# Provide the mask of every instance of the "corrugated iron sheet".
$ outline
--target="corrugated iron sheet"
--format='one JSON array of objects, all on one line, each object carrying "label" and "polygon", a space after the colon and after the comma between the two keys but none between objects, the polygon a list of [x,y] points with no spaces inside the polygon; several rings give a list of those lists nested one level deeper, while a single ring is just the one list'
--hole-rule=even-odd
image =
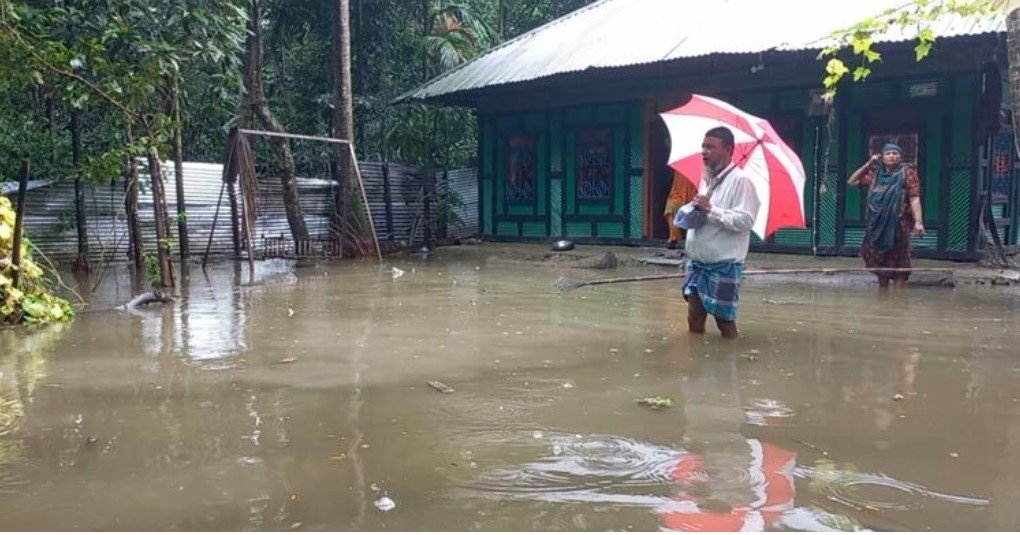
[{"label": "corrugated iron sheet", "polygon": [[[25,229],[30,239],[51,261],[60,262],[73,260],[77,254],[77,238],[73,205],[74,193],[73,179],[35,181],[26,198]],[[421,215],[419,170],[413,166],[389,165],[390,196],[387,200],[383,180],[383,163],[360,162],[374,222],[381,238],[408,243],[415,218]],[[85,196],[91,259],[128,260],[127,224],[123,210],[124,181],[117,181],[99,186],[87,186]],[[184,183],[191,251],[193,255],[203,254],[208,241],[221,187],[222,166],[218,164],[184,162]],[[327,238],[334,204],[336,182],[317,178],[298,178],[299,195],[305,221],[312,238]],[[290,233],[282,198],[282,187],[277,177],[261,177],[259,184],[259,203],[254,240],[256,248],[262,247],[262,237],[289,237]],[[459,210],[466,225],[449,228],[448,234],[455,237],[475,236],[478,232],[477,182],[474,169],[450,170],[449,181],[465,202]],[[140,181],[139,213],[146,250],[155,250],[156,239],[149,178],[142,174]],[[214,256],[228,256],[233,254],[228,197],[224,194],[220,206],[220,213],[210,251]],[[168,207],[171,214],[176,214],[176,192],[173,184],[174,166],[171,161],[163,166],[167,182]],[[433,237],[437,217],[432,209]],[[16,191],[8,195],[15,201]],[[420,229],[414,234],[421,240]],[[387,219],[387,202],[391,209]],[[392,234],[386,231],[392,225]]]},{"label": "corrugated iron sheet", "polygon": [[[526,82],[558,74],[636,65],[718,54],[753,53],[772,50],[787,51],[821,49],[832,32],[903,4],[903,0],[855,0],[850,2],[830,0],[601,0],[496,47],[468,64],[449,72],[402,96],[398,100],[424,100],[471,90]],[[1005,31],[1004,19],[975,20],[947,17],[936,22],[932,27],[940,38]],[[875,38],[875,42],[892,42],[912,39],[910,35],[892,31]]]}]

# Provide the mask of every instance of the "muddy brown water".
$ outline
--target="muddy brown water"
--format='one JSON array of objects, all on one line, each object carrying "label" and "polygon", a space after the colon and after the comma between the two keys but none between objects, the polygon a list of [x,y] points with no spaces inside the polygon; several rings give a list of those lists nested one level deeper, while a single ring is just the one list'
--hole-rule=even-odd
[{"label": "muddy brown water", "polygon": [[[742,298],[742,340],[731,342],[684,333],[678,286],[672,281],[596,287],[559,295],[550,290],[556,278],[607,275],[496,262],[477,252],[448,250],[429,260],[322,265],[294,270],[285,261],[259,264],[256,286],[246,286],[246,272],[231,265],[191,271],[184,298],[162,309],[86,312],[65,330],[0,330],[0,529],[11,530],[577,530],[737,529],[1020,530],[1020,296],[991,291],[919,289],[888,297],[870,286],[842,287],[795,280],[747,283]],[[127,271],[112,272],[91,299],[98,309],[128,301],[133,292]],[[648,396],[672,396],[674,406],[654,411],[634,402]],[[457,390],[443,395],[425,384],[435,379]],[[391,264],[406,272],[396,279]]]}]

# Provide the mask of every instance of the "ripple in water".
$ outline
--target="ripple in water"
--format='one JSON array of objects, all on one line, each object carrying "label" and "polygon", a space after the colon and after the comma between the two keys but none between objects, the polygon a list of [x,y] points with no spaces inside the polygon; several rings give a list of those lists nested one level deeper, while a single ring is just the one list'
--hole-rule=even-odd
[{"label": "ripple in water", "polygon": [[764,426],[770,426],[781,425],[782,421],[793,416],[795,412],[780,401],[770,399],[758,398],[753,400],[743,408],[749,425]]},{"label": "ripple in water", "polygon": [[462,391],[455,397],[450,397],[431,409],[450,431],[451,439],[459,441],[465,438],[488,442],[511,443],[518,441],[518,436],[536,425],[525,420],[528,413],[534,409],[554,405],[565,389],[563,385],[570,381],[562,378],[536,378],[505,374],[504,378],[498,380],[484,391]]},{"label": "ripple in water", "polygon": [[987,499],[969,497],[937,492],[915,483],[901,481],[883,474],[863,473],[837,468],[834,462],[818,462],[814,467],[799,466],[793,470],[796,477],[807,479],[812,490],[835,501],[852,507],[876,510],[908,510],[918,507],[926,500],[938,500],[965,506],[985,506],[989,503]]},{"label": "ripple in water", "polygon": [[[713,502],[724,509],[748,514],[763,506],[774,514],[783,513],[786,521],[810,522],[803,525],[829,526],[819,515],[795,506],[795,478],[804,481],[813,492],[860,510],[909,510],[923,505],[925,501],[935,500],[963,506],[986,506],[988,500],[937,492],[915,483],[900,481],[882,474],[869,474],[838,468],[832,461],[824,460],[813,466],[797,466],[795,452],[754,440],[746,440],[747,449],[715,448],[702,455],[614,436],[584,436],[556,433],[534,434],[517,432],[513,439],[531,445],[542,444],[548,451],[531,463],[489,470],[458,486],[469,496],[493,499],[528,500],[552,503],[582,503],[643,506],[664,514],[689,509],[705,512]],[[847,525],[845,517],[836,526]]]},{"label": "ripple in water", "polygon": [[[594,436],[580,437],[563,434],[552,434],[543,437],[549,447],[549,454],[533,462],[516,467],[499,468],[482,474],[476,481],[462,486],[468,493],[493,498],[507,498],[528,499],[556,503],[585,502],[658,506],[669,502],[669,492],[672,487],[672,473],[680,453],[673,449],[611,436]],[[525,435],[520,438],[536,440],[534,436]]]}]

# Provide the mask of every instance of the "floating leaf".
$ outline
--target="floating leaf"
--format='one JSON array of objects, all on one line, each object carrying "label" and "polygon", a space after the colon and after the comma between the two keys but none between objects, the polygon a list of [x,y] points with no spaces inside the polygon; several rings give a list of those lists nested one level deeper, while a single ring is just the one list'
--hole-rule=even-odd
[{"label": "floating leaf", "polygon": [[675,402],[674,398],[670,397],[654,396],[635,400],[638,404],[643,405],[656,410],[663,408],[668,408],[673,406]]}]

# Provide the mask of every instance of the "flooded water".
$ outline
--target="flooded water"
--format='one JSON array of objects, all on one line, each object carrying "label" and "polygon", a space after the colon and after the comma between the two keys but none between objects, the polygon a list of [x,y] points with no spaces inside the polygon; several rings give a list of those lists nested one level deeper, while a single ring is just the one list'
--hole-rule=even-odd
[{"label": "flooded water", "polygon": [[[920,289],[889,297],[872,288],[754,280],[743,289],[742,340],[690,336],[683,330],[685,310],[675,281],[603,286],[556,295],[551,284],[559,277],[617,276],[628,271],[577,272],[487,260],[484,248],[444,250],[431,260],[336,264],[294,269],[285,262],[260,264],[253,287],[242,268],[193,269],[182,300],[161,309],[86,312],[65,330],[0,330],[0,527],[6,530],[798,530],[1018,530],[1020,520],[1020,296],[992,291]],[[126,302],[134,293],[126,271],[109,275],[92,299],[95,310]],[[634,402],[649,396],[673,397],[674,406],[653,411]],[[457,391],[443,395],[425,382],[441,381]]]}]

